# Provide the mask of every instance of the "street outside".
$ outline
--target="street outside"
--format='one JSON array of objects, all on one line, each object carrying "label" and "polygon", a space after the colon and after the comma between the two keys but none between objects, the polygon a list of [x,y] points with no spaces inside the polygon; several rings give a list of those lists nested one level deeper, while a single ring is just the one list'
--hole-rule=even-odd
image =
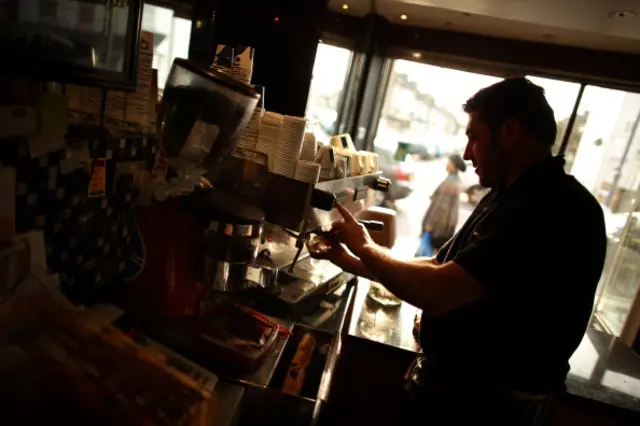
[{"label": "street outside", "polygon": [[[414,188],[409,197],[396,201],[396,225],[397,237],[393,251],[398,255],[405,258],[413,257],[418,246],[421,233],[421,225],[423,217],[429,205],[429,198],[435,189],[446,176],[445,166],[447,162],[446,158],[438,159],[420,162],[416,167],[413,184]],[[474,207],[467,203],[466,195],[462,193],[461,198],[458,225],[458,230],[470,215]],[[465,188],[479,181],[472,167],[468,167],[466,172],[460,174]]]}]

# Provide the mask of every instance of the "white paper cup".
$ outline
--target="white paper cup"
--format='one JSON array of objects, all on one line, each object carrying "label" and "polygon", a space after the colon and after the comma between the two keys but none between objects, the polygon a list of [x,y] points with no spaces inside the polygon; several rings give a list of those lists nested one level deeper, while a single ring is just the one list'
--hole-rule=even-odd
[{"label": "white paper cup", "polygon": [[252,71],[253,68],[255,49],[249,46],[236,46],[234,49],[234,56],[235,54],[234,63],[234,67],[246,70]]},{"label": "white paper cup", "polygon": [[374,153],[370,152],[368,156],[369,169],[369,173],[374,173],[378,171],[379,163],[379,157],[377,153]]},{"label": "white paper cup", "polygon": [[334,176],[336,179],[343,178],[347,178],[349,174],[349,158],[341,154],[335,154],[335,161]]},{"label": "white paper cup", "polygon": [[317,145],[315,137],[312,133],[305,133],[304,135],[302,147],[300,157],[301,160],[310,161],[314,161],[317,153]]},{"label": "white paper cup", "polygon": [[339,150],[355,151],[355,147],[351,138],[350,134],[343,134],[337,135],[331,137],[330,141],[330,145]]},{"label": "white paper cup", "polygon": [[333,169],[335,165],[335,154],[333,146],[322,146],[318,152],[316,158],[316,162],[320,164],[322,169]]},{"label": "white paper cup", "polygon": [[317,183],[319,180],[321,169],[320,164],[311,161],[299,160],[297,163],[296,169],[294,177],[295,179],[306,183],[313,184]]}]

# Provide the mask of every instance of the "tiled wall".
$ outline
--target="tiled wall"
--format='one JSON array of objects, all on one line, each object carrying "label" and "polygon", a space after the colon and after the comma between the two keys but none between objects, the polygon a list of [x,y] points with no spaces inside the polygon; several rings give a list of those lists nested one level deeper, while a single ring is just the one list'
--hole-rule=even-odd
[{"label": "tiled wall", "polygon": [[[68,147],[85,147],[83,165],[70,168],[69,161],[73,156],[69,150],[60,150],[35,158],[31,157],[27,140],[0,140],[0,160],[4,166],[16,167],[16,233],[23,233],[35,228],[44,231],[48,267],[50,271],[59,273],[61,288],[68,297],[77,302],[87,300],[105,281],[115,278],[123,271],[128,254],[128,245],[134,228],[133,213],[136,197],[132,174],[122,174],[116,178],[116,173],[126,163],[136,162],[151,165],[158,145],[154,135],[134,135],[121,138],[67,139]],[[88,196],[92,159],[106,159],[106,190],[104,195],[93,197]]]}]

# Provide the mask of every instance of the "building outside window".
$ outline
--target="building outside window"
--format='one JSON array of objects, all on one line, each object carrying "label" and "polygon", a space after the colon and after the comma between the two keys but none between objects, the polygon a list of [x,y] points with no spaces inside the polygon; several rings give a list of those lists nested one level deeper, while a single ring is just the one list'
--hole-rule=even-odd
[{"label": "building outside window", "polygon": [[351,62],[352,54],[350,50],[326,44],[320,43],[317,50],[305,115],[318,139],[327,142],[332,135],[337,131],[336,126],[343,91]]},{"label": "building outside window", "polygon": [[154,36],[154,49],[153,68],[158,69],[158,85],[159,89],[164,88],[165,83],[170,71],[174,58],[188,58],[191,30],[191,20],[176,17],[173,10],[158,6],[148,4],[144,4],[141,30],[151,32]]}]

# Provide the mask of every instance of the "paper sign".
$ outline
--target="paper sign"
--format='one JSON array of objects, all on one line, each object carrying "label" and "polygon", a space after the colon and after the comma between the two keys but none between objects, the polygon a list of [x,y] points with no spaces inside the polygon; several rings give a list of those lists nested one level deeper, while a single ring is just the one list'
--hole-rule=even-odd
[{"label": "paper sign", "polygon": [[106,193],[106,159],[95,159],[93,160],[91,176],[88,192],[88,197],[92,198],[103,197]]},{"label": "paper sign", "polygon": [[29,144],[31,157],[36,158],[51,152],[65,148],[65,136],[68,126],[68,100],[64,95],[60,94],[45,93],[41,95],[38,105],[38,111],[40,119],[40,127],[38,135],[30,140]]},{"label": "paper sign", "polygon": [[0,127],[0,137],[27,136],[33,136],[37,135],[38,131],[37,108],[33,107],[13,106],[0,106],[0,123],[3,123]]}]

